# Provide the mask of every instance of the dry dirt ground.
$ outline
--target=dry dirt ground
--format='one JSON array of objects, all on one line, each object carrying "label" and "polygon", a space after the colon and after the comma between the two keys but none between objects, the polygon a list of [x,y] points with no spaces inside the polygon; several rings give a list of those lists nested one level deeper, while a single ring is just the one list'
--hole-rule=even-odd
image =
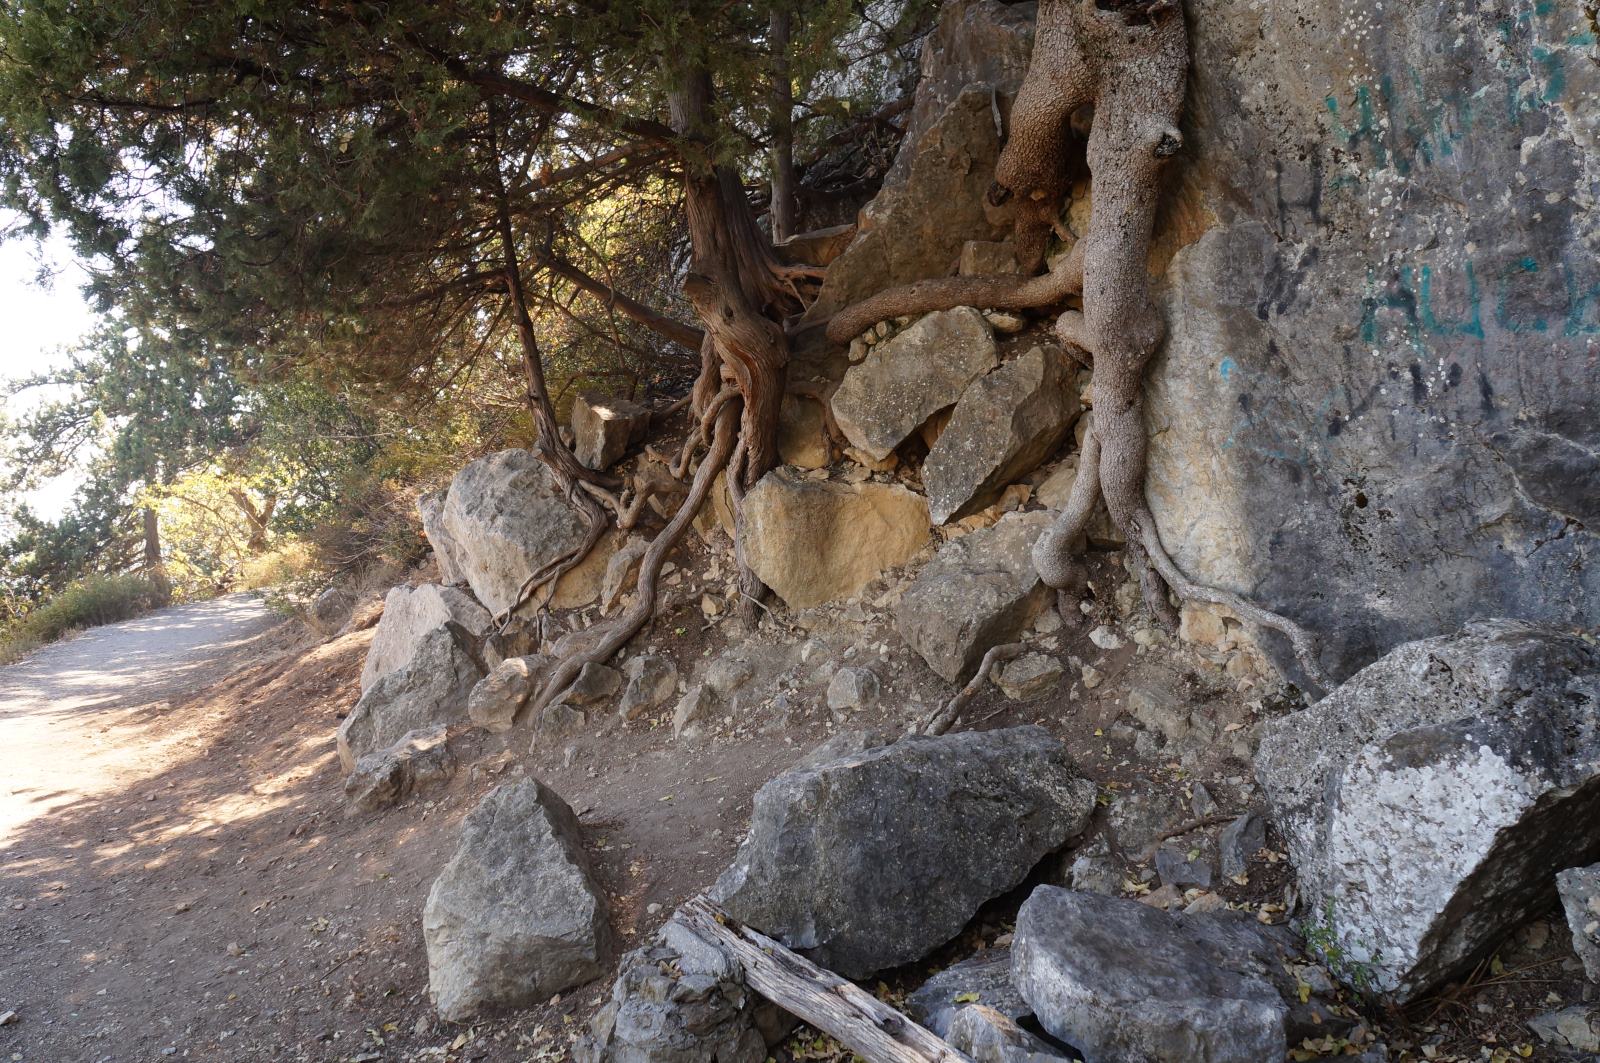
[{"label": "dry dirt ground", "polygon": [[[459,822],[489,788],[534,771],[577,809],[625,947],[631,947],[726,867],[746,826],[753,791],[840,725],[905,728],[949,692],[899,644],[880,612],[855,608],[801,618],[769,617],[755,637],[701,617],[707,556],[680,556],[688,577],[642,641],[673,653],[684,673],[720,655],[731,640],[776,655],[816,639],[835,663],[874,662],[885,678],[882,705],[857,719],[835,721],[821,704],[820,678],[791,690],[794,706],[777,718],[768,701],[756,701],[694,741],[673,741],[664,714],[530,751],[528,733],[459,736],[462,769],[449,785],[377,814],[347,816],[333,734],[352,704],[371,629],[323,641],[247,596],[229,597],[90,632],[0,672],[0,1018],[0,1061],[287,1060],[541,1060],[566,1058],[571,1040],[610,989],[601,981],[537,1009],[462,1026],[437,1023],[429,1003],[419,916],[428,887],[456,844]],[[1250,802],[1238,761],[1160,753],[1121,717],[1133,683],[1153,655],[1096,649],[1081,631],[1044,638],[1062,657],[1093,661],[1106,678],[1091,692],[1070,675],[1052,695],[1030,703],[1007,702],[991,688],[966,716],[981,728],[1039,721],[1064,737],[1106,803],[1157,797],[1187,806],[1194,782],[1204,780],[1226,813]],[[1449,1047],[1432,1058],[1478,1059],[1481,1046],[1524,1043],[1523,1018],[1583,991],[1561,967],[1572,957],[1557,923],[1530,950],[1514,949],[1482,982],[1412,1016],[1381,1017],[1388,1038]],[[891,975],[880,989],[892,997],[935,967],[1005,933],[1024,890],[983,911],[961,939],[918,968]],[[1257,907],[1282,901],[1288,868],[1259,866],[1246,886],[1219,884],[1229,902]],[[1244,697],[1218,698],[1216,671],[1186,679],[1215,722],[1251,718]],[[776,1053],[780,1060],[837,1058],[837,1048],[803,1033]]]}]

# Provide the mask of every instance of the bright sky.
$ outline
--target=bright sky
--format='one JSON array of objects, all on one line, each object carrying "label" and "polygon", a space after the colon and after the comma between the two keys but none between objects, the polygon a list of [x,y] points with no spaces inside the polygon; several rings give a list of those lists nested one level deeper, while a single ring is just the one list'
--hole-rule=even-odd
[{"label": "bright sky", "polygon": [[[0,243],[0,320],[6,323],[0,342],[0,382],[26,377],[60,363],[64,357],[91,328],[95,317],[79,291],[87,276],[63,240],[53,239],[40,246],[30,240],[20,239]],[[49,517],[60,516],[78,483],[71,474],[52,481],[26,497],[37,513]],[[16,399],[0,397],[6,413],[14,415],[42,397],[26,393]],[[42,285],[39,278],[41,264],[54,275]]]}]

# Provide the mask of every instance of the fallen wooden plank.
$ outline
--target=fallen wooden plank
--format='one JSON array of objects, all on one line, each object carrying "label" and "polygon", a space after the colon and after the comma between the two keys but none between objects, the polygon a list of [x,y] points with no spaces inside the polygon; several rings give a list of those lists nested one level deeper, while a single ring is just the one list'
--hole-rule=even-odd
[{"label": "fallen wooden plank", "polygon": [[973,1063],[968,1057],[926,1029],[841,976],[825,970],[756,931],[740,925],[711,901],[699,896],[684,905],[680,912],[699,935],[729,951],[741,964],[748,985],[775,1004],[839,1041],[870,1063]]}]

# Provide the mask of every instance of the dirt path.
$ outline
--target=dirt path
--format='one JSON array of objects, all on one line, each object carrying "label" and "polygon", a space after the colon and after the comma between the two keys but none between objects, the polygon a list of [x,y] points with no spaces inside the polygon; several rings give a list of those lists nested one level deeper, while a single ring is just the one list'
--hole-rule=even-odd
[{"label": "dirt path", "polygon": [[448,786],[377,814],[348,816],[334,738],[341,717],[353,707],[370,630],[322,641],[295,624],[278,625],[259,601],[235,597],[97,630],[0,671],[0,1017],[0,1060],[12,1063],[117,1063],[162,1060],[483,1063],[556,1059],[610,988],[604,979],[538,1008],[460,1027],[439,1023],[430,1004],[419,920],[427,889],[456,845],[460,820],[494,785],[531,770],[565,795],[590,828],[594,859],[624,944],[632,944],[727,865],[756,787],[796,756],[788,735],[749,736],[731,769],[718,751],[687,751],[670,742],[670,728],[655,726],[590,735],[529,753],[527,733],[458,736],[464,768]]},{"label": "dirt path", "polygon": [[94,629],[74,639],[45,648],[28,659],[0,671],[0,746],[7,764],[0,778],[0,846],[10,845],[19,828],[62,807],[99,795],[150,773],[165,762],[179,736],[170,733],[157,738],[143,733],[149,716],[172,694],[191,690],[244,642],[268,629],[276,619],[257,596],[234,595],[198,604],[167,609],[140,619]]}]

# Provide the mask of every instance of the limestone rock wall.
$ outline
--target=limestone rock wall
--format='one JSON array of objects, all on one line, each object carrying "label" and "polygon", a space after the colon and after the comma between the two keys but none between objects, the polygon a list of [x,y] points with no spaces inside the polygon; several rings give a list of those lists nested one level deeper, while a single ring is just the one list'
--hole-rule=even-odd
[{"label": "limestone rock wall", "polygon": [[1194,55],[1185,138],[1161,229],[1182,244],[1162,284],[1171,338],[1151,373],[1151,495],[1166,544],[1190,574],[1237,589],[1318,629],[1329,642],[1326,663],[1341,677],[1398,643],[1452,629],[1471,617],[1505,615],[1566,624],[1595,622],[1600,586],[1600,234],[1600,22],[1594,2],[1547,0],[1393,5],[1377,0],[1284,0],[1272,4],[1187,0]]}]

